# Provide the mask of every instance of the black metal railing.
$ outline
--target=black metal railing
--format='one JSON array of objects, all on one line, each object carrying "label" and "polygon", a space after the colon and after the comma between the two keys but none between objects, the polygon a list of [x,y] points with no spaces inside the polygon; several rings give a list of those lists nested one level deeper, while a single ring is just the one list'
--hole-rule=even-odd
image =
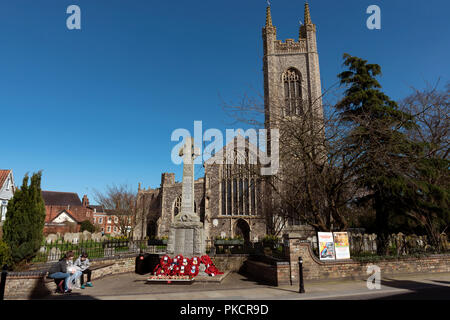
[{"label": "black metal railing", "polygon": [[165,252],[166,245],[149,245],[147,240],[115,239],[109,239],[101,241],[95,241],[91,240],[83,241],[65,241],[61,240],[50,243],[46,243],[42,245],[39,251],[32,261],[34,263],[42,263],[58,261],[60,259],[69,251],[73,252],[75,258],[83,253],[87,253],[90,259],[107,258],[121,255],[134,254],[142,252],[153,253],[161,253]]},{"label": "black metal railing", "polygon": [[269,242],[264,241],[252,242],[246,242],[244,241],[238,242],[235,240],[208,240],[206,244],[206,249],[207,253],[213,252],[217,254],[235,254],[268,255],[279,258],[283,258],[285,254],[284,245],[282,242],[277,242],[273,241]]}]

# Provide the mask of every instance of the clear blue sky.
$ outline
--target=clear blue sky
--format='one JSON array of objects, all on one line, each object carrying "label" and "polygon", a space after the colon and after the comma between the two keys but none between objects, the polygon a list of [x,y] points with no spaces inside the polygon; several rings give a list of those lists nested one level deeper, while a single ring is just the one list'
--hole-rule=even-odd
[{"label": "clear blue sky", "polygon": [[[231,127],[221,108],[221,100],[236,101],[246,92],[262,92],[262,42],[261,29],[265,22],[266,0],[200,0],[194,1],[106,0],[0,0],[0,127],[2,134],[0,154],[0,168],[12,168],[19,186],[25,173],[43,169],[43,189],[88,194],[92,200],[92,189],[103,190],[106,185],[127,183],[136,189],[139,181],[145,186],[159,187],[161,172],[174,172],[181,180],[181,168],[171,163],[170,152],[176,143],[170,141],[171,132],[178,127],[193,130],[193,120],[202,120],[204,129],[213,128],[223,129]],[[386,93],[396,100],[410,93],[409,86],[423,87],[425,81],[434,81],[439,77],[448,82],[449,69],[450,2],[441,0],[414,1],[396,0],[310,0],[312,20],[317,26],[322,83],[324,89],[338,81],[336,76],[342,69],[342,53],[347,52],[381,65],[383,72],[381,82]],[[298,38],[299,20],[303,20],[303,0],[272,0],[272,15],[279,39]],[[372,32],[366,28],[366,8],[372,4],[380,5],[382,14],[382,30]],[[69,31],[66,27],[66,8],[72,4],[80,5],[82,15],[82,30]]]}]

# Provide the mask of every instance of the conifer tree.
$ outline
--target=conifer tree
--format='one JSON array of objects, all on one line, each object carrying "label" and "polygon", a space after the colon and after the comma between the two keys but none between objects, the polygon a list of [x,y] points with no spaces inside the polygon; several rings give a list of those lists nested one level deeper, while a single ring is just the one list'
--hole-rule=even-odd
[{"label": "conifer tree", "polygon": [[5,222],[3,228],[3,240],[7,243],[11,250],[12,261],[14,265],[24,262],[30,261],[38,251],[43,239],[43,230],[46,213],[44,201],[41,192],[41,180],[42,172],[32,174],[30,185],[28,185],[29,178],[27,174],[24,176],[22,187],[15,192],[14,196],[8,204],[8,208]]},{"label": "conifer tree", "polygon": [[338,75],[341,85],[347,87],[344,98],[335,106],[340,110],[342,119],[351,125],[351,131],[346,141],[347,152],[351,153],[358,159],[355,163],[355,181],[361,189],[363,194],[360,200],[371,203],[376,213],[376,224],[379,254],[387,254],[388,237],[392,229],[390,222],[395,215],[406,215],[406,195],[411,192],[411,185],[407,173],[413,171],[413,156],[417,145],[411,142],[405,134],[405,130],[414,126],[413,116],[400,110],[396,102],[392,100],[380,90],[381,86],[376,78],[381,72],[381,67],[376,64],[368,64],[366,60],[344,53],[344,64],[349,69]]}]

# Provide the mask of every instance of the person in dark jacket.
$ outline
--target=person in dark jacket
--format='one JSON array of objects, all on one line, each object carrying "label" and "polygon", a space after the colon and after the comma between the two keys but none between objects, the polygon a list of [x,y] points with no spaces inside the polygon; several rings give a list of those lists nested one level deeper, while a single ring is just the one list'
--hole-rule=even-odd
[{"label": "person in dark jacket", "polygon": [[[73,253],[74,252],[70,251],[65,254],[63,258],[49,268],[48,277],[52,279],[62,279],[59,283],[58,287],[61,292],[68,293],[71,291],[68,287],[68,282],[71,275],[68,271],[67,268],[68,260],[73,259]],[[64,290],[62,287],[62,280],[64,280]]]}]

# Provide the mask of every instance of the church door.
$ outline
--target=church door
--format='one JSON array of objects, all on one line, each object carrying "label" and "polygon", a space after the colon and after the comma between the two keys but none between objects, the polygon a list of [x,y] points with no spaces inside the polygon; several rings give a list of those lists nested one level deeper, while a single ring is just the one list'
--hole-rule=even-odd
[{"label": "church door", "polygon": [[150,221],[147,226],[147,234],[146,234],[149,239],[153,239],[156,238],[157,234],[157,226],[156,222],[152,221]]},{"label": "church door", "polygon": [[244,241],[246,244],[250,243],[250,229],[249,225],[245,220],[241,219],[240,219],[236,222],[235,233],[236,235],[240,235],[244,240]]}]

